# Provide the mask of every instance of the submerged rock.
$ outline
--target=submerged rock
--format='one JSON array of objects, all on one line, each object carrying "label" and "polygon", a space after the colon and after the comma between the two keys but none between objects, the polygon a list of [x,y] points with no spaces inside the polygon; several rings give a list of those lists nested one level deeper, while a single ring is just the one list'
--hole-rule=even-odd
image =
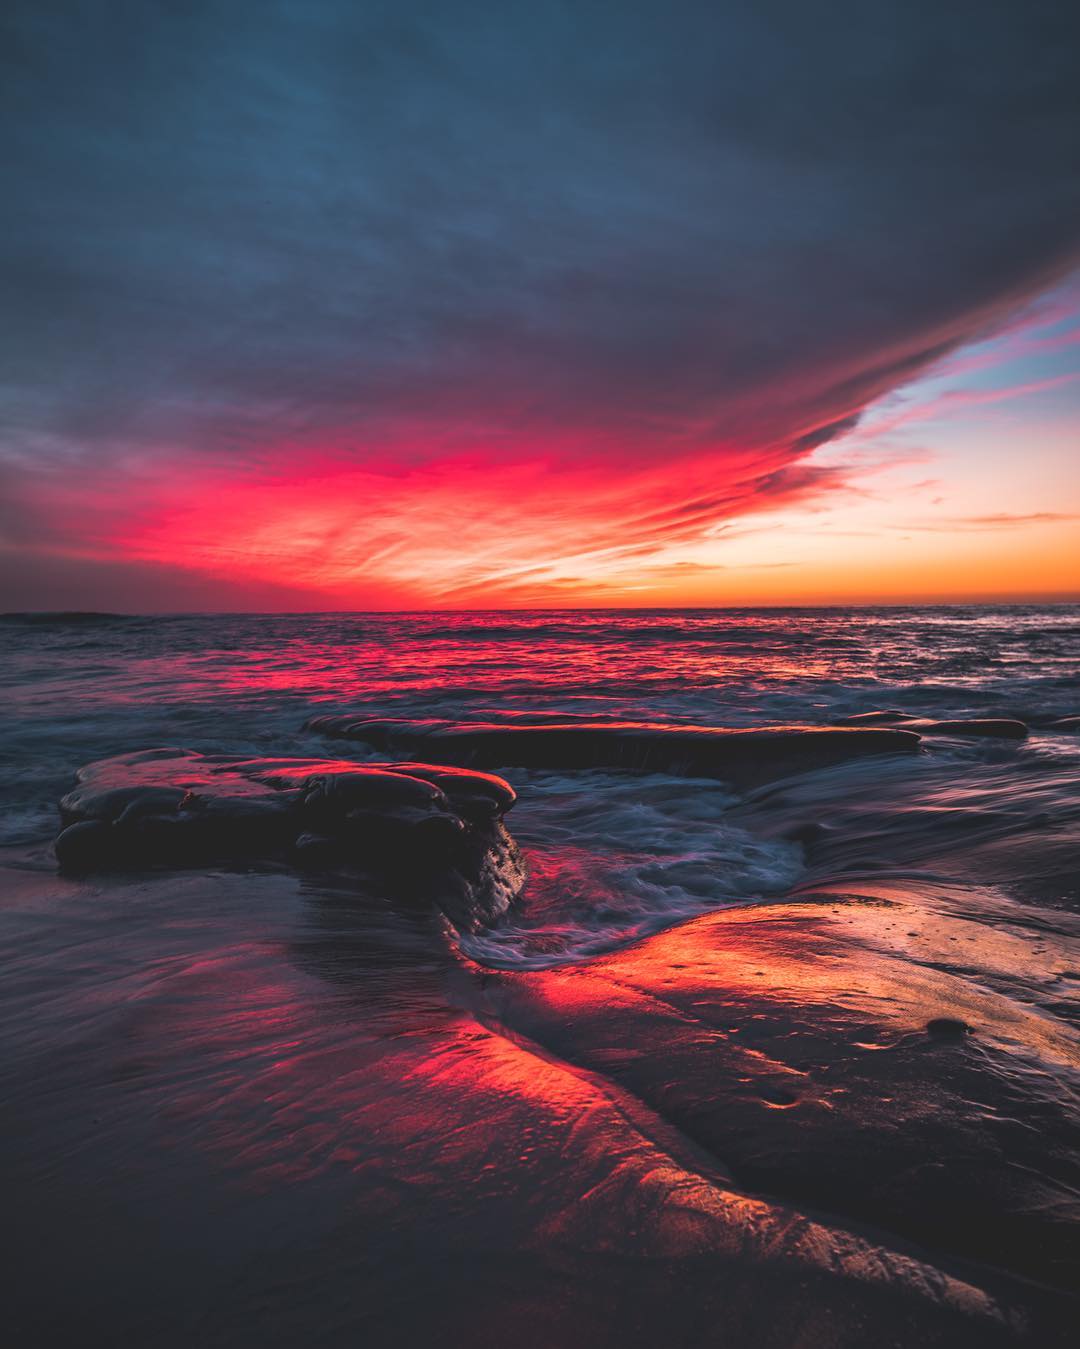
[{"label": "submerged rock", "polygon": [[884,709],[855,714],[837,719],[836,724],[841,725],[865,726],[896,723],[911,719],[908,714],[896,709]]},{"label": "submerged rock", "polygon": [[71,872],[146,866],[282,861],[309,866],[346,865],[375,871],[420,894],[437,881],[441,900],[461,927],[491,920],[505,910],[523,877],[517,851],[500,821],[516,798],[510,785],[493,775],[420,763],[366,765],[321,759],[228,759],[180,749],[154,749],[94,763],[78,771],[78,786],[60,801],[63,828],[54,845],[61,869]]},{"label": "submerged rock", "polygon": [[915,752],[920,736],[910,729],[789,726],[750,730],[634,722],[462,723],[440,720],[373,719],[346,714],[315,717],[306,726],[324,735],[357,741],[389,754],[414,750],[435,761],[491,767],[510,765],[556,769],[623,768],[716,777],[745,784],[863,756]]},{"label": "submerged rock", "polygon": [[922,718],[894,710],[869,712],[838,719],[837,725],[854,727],[891,725],[921,734],[1021,739],[1029,735],[1027,724],[1015,718],[979,718],[943,719]]}]

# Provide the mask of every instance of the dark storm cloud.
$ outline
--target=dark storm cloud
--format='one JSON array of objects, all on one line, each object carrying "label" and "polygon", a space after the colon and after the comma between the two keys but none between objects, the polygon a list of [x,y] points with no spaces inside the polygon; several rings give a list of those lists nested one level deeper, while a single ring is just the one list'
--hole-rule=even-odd
[{"label": "dark storm cloud", "polygon": [[529,437],[642,456],[721,443],[793,442],[795,455],[849,428],[859,407],[981,328],[1065,268],[1077,248],[1080,103],[1073,8],[1059,3],[628,3],[334,3],[330,1],[34,3],[7,4],[3,64],[6,201],[0,246],[5,298],[1,451],[12,462],[109,466],[167,453],[257,458],[274,444],[329,440],[357,456],[432,453],[435,442],[473,448]]}]

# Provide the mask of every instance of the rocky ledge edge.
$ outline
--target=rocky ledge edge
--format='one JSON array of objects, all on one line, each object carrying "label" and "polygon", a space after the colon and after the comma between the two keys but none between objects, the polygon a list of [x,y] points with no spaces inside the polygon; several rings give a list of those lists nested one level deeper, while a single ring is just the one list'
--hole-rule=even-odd
[{"label": "rocky ledge edge", "polygon": [[436,900],[458,926],[467,929],[494,921],[506,910],[525,877],[518,852],[501,821],[516,799],[510,784],[491,774],[423,763],[357,764],[349,761],[295,758],[238,760],[174,748],[158,748],[97,761],[77,771],[78,785],[59,802],[62,828],[54,844],[60,869],[69,873],[164,866],[282,862],[293,866],[354,868],[392,879],[397,897]]},{"label": "rocky ledge edge", "polygon": [[719,778],[746,785],[863,756],[918,752],[921,736],[913,729],[893,727],[781,726],[753,729],[632,722],[561,720],[537,722],[456,722],[447,720],[374,718],[348,713],[311,718],[305,728],[325,736],[358,742],[384,753],[417,752],[434,761],[464,764],[481,768],[513,766],[553,769],[617,768]]}]

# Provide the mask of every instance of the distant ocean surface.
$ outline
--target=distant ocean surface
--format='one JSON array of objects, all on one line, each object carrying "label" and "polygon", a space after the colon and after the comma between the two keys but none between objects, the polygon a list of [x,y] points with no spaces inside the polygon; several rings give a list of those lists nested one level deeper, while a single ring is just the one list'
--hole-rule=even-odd
[{"label": "distant ocean surface", "polygon": [[[312,713],[354,708],[378,716],[483,719],[538,713],[740,727],[780,723],[818,724],[883,707],[936,717],[1005,715],[1029,721],[1035,733],[1027,742],[955,741],[929,759],[858,762],[812,775],[814,804],[792,807],[766,792],[743,798],[719,782],[601,772],[569,773],[505,770],[521,794],[512,829],[528,855],[531,882],[516,922],[479,940],[472,954],[497,964],[546,965],[602,950],[703,908],[775,895],[807,875],[805,850],[788,836],[810,820],[823,824],[859,805],[859,829],[846,832],[841,871],[875,872],[939,852],[943,828],[962,845],[966,828],[1011,830],[1040,814],[1057,823],[1076,814],[1080,736],[1039,736],[1039,725],[1080,708],[1080,605],[989,607],[172,616],[10,615],[0,618],[3,762],[0,784],[0,841],[43,867],[56,826],[56,805],[77,767],[97,758],[164,744],[241,757],[322,754],[366,757],[362,746],[329,745],[301,728]],[[879,798],[878,815],[868,818],[867,781]]]}]

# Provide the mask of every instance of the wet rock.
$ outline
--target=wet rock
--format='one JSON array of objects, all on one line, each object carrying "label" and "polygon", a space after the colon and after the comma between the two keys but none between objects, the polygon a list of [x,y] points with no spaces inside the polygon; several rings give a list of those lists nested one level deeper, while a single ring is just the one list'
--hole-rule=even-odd
[{"label": "wet rock", "polygon": [[887,709],[864,712],[837,719],[836,725],[869,725],[888,724],[913,720],[912,716],[896,709]]},{"label": "wet rock", "polygon": [[938,719],[922,718],[893,710],[864,713],[838,719],[836,725],[847,726],[892,725],[924,735],[940,735],[1019,739],[1025,739],[1029,733],[1027,725],[1016,718],[978,718]]},{"label": "wet rock", "polygon": [[516,799],[508,783],[491,775],[419,763],[366,765],[334,760],[278,759],[234,760],[167,748],[126,755],[92,764],[78,771],[78,786],[59,803],[63,827],[54,846],[62,870],[76,872],[132,867],[181,866],[219,862],[361,867],[393,878],[396,889],[420,896],[433,891],[461,927],[490,921],[506,909],[523,878],[520,859],[500,820]]},{"label": "wet rock", "polygon": [[437,766],[407,762],[395,765],[397,771],[432,783],[444,793],[462,817],[477,823],[501,817],[515,802],[515,793],[506,781],[491,774],[473,772],[448,766]]},{"label": "wet rock", "polygon": [[109,823],[87,818],[65,827],[55,841],[55,850],[58,862],[62,869],[70,871],[92,870],[109,864],[114,835]]},{"label": "wet rock", "polygon": [[438,720],[376,719],[344,715],[314,717],[307,728],[325,735],[356,741],[388,753],[419,751],[429,760],[483,767],[518,766],[561,769],[620,768],[716,777],[746,784],[864,756],[915,752],[920,738],[910,729],[789,726],[752,730],[630,722],[462,723]]},{"label": "wet rock", "polygon": [[904,728],[928,735],[963,736],[1024,740],[1029,734],[1027,725],[1019,720],[1008,718],[977,718],[949,720],[918,719],[906,720],[903,724]]},{"label": "wet rock", "polygon": [[[522,1036],[580,1069],[612,1080],[727,1167],[738,1186],[917,1241],[926,1250],[979,1261],[1069,1289],[1080,1279],[1080,1044],[1073,1026],[1052,1009],[1061,998],[1062,957],[1080,934],[1080,921],[1062,913],[1060,940],[1050,949],[1043,910],[1035,927],[1022,904],[994,908],[980,921],[971,890],[907,883],[817,889],[781,902],[710,914],[583,964],[527,974],[505,972],[487,993],[503,1019]],[[944,1161],[945,1178],[929,1163]]]},{"label": "wet rock", "polygon": [[931,1037],[942,1039],[962,1039],[970,1032],[970,1028],[965,1022],[952,1018],[941,1017],[934,1018],[927,1022],[926,1030]]}]

